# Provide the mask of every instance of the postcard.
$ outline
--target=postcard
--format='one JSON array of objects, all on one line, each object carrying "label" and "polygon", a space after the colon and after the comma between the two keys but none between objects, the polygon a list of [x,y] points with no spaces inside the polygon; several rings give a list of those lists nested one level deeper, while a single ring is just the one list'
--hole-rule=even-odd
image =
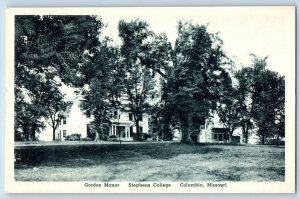
[{"label": "postcard", "polygon": [[295,6],[240,6],[234,7],[115,7],[71,8],[6,8],[6,87],[5,182],[7,193],[291,193],[295,192],[295,137],[295,73]]}]

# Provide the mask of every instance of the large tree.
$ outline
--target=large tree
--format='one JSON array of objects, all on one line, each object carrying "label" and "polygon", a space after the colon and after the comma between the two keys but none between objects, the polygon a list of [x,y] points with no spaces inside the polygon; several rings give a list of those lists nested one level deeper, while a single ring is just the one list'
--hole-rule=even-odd
[{"label": "large tree", "polygon": [[222,96],[218,104],[217,108],[217,112],[220,119],[220,121],[228,130],[229,138],[229,142],[233,141],[232,140],[232,136],[234,132],[240,125],[241,119],[240,121],[241,116],[241,112],[243,108],[243,104],[241,102],[241,98],[243,98],[235,87],[228,85],[226,92],[222,93]]},{"label": "large tree", "polygon": [[275,72],[266,69],[260,74],[259,83],[259,93],[257,93],[257,102],[254,106],[253,111],[253,117],[257,125],[257,135],[259,136],[261,144],[265,144],[267,140],[272,142],[274,140],[277,145],[278,145],[281,138],[285,136],[285,82],[284,77]]},{"label": "large tree", "polygon": [[[44,116],[50,119],[50,115],[45,115],[45,111],[41,110],[45,107],[54,105],[36,96],[34,100],[26,97],[35,93],[37,88],[42,89],[49,80],[57,80],[57,82],[62,82],[68,85],[80,86],[85,77],[80,72],[90,58],[99,42],[98,36],[102,25],[101,20],[93,16],[47,16],[49,15],[37,16],[30,15],[22,16],[20,15],[15,17],[15,76],[15,91],[23,94],[16,95],[15,105],[16,115],[20,114],[19,109],[31,116],[25,117],[32,121],[22,121],[26,118],[15,116],[16,120],[15,124],[25,123],[34,125],[39,123]],[[37,125],[36,132],[40,132],[42,125]],[[21,102],[25,102],[28,106],[24,106]],[[22,130],[23,133],[31,126]],[[31,86],[35,84],[40,87]],[[44,90],[39,90],[42,94]],[[37,111],[28,110],[30,108]]]},{"label": "large tree", "polygon": [[199,132],[200,124],[204,124],[206,119],[210,117],[210,113],[215,110],[219,99],[222,88],[224,82],[228,81],[228,74],[224,67],[228,61],[222,49],[222,41],[216,36],[218,35],[208,33],[206,27],[189,23],[179,22],[178,27],[178,37],[175,44],[173,55],[173,66],[167,72],[167,77],[164,86],[164,91],[163,98],[165,101],[166,109],[171,111],[170,115],[173,115],[180,124],[182,135],[181,142],[192,142],[192,135]]},{"label": "large tree", "polygon": [[120,54],[119,49],[111,44],[111,40],[109,38],[105,38],[98,47],[95,53],[91,59],[89,64],[85,66],[83,73],[86,77],[84,86],[80,89],[80,93],[82,97],[81,102],[81,107],[85,114],[85,115],[89,116],[94,115],[94,123],[96,127],[97,132],[96,133],[95,140],[105,137],[106,129],[102,127],[105,124],[110,123],[110,116],[113,110],[120,109],[121,94],[123,90],[124,67],[120,58]]},{"label": "large tree", "polygon": [[235,96],[239,96],[238,101],[238,105],[240,117],[239,125],[242,129],[244,140],[247,144],[250,135],[253,131],[260,139],[260,143],[264,144],[267,139],[274,138],[278,142],[281,137],[284,137],[284,132],[285,116],[284,112],[285,108],[285,92],[284,77],[275,72],[271,71],[267,68],[267,57],[263,58],[259,58],[252,54],[253,60],[251,65],[236,72],[235,76],[238,81],[237,92],[239,93]]},{"label": "large tree", "polygon": [[124,95],[123,111],[127,111],[132,113],[136,129],[136,139],[140,139],[140,132],[139,123],[144,113],[148,112],[155,101],[158,93],[156,80],[158,79],[157,74],[163,77],[165,76],[164,72],[164,68],[168,66],[170,58],[170,52],[171,46],[164,34],[158,35],[149,30],[149,25],[144,21],[138,19],[133,21],[126,22],[122,19],[119,23],[119,35],[122,39],[121,54],[123,59],[125,70],[124,86],[125,88],[123,93]]},{"label": "large tree", "polygon": [[67,116],[67,114],[72,106],[73,103],[64,99],[65,95],[60,92],[58,88],[62,85],[52,81],[47,81],[43,86],[43,88],[39,89],[39,92],[45,92],[44,97],[45,102],[42,103],[48,105],[43,108],[45,112],[44,116],[45,120],[52,128],[52,132],[53,140],[55,140],[56,139],[55,134],[56,130],[60,123],[63,118]]},{"label": "large tree", "polygon": [[240,114],[240,120],[239,125],[242,129],[242,133],[245,143],[248,143],[248,139],[255,127],[255,122],[253,118],[254,110],[255,105],[259,102],[258,96],[262,89],[261,82],[261,76],[266,67],[266,62],[264,61],[268,58],[261,59],[257,58],[254,54],[253,57],[253,61],[251,66],[245,67],[239,70],[235,73],[235,77],[238,81],[238,85],[237,88],[240,96],[239,100],[240,108],[239,112]]},{"label": "large tree", "polygon": [[15,89],[16,100],[15,103],[15,116],[14,114],[15,120],[15,141],[27,141],[31,140],[33,141],[37,139],[36,135],[42,131],[45,127],[45,126],[42,119],[43,112],[43,108],[38,105],[33,104],[24,99],[26,98],[25,97],[23,93],[20,89]]}]

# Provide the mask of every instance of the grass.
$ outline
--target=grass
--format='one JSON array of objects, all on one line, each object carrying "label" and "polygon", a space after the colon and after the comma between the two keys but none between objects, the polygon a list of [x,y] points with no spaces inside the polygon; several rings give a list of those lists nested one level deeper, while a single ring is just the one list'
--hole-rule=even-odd
[{"label": "grass", "polygon": [[168,143],[143,143],[103,144],[77,144],[55,145],[27,146],[15,146],[16,159],[15,166],[15,179],[18,181],[255,181],[284,181],[285,175],[285,166],[284,161],[285,157],[284,148],[269,146],[231,145],[190,144]]}]

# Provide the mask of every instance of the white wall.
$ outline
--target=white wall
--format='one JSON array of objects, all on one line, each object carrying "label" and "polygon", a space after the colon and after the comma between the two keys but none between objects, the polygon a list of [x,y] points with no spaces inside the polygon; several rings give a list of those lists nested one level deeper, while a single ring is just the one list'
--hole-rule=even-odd
[{"label": "white wall", "polygon": [[63,135],[63,130],[66,130],[66,135],[77,134],[81,134],[81,138],[86,138],[87,136],[87,124],[89,124],[92,120],[92,116],[91,118],[87,118],[80,109],[79,104],[80,103],[74,102],[74,103],[70,111],[69,115],[66,119],[66,124],[63,124],[63,119],[61,122],[61,126],[60,124],[57,130],[57,133],[61,132],[62,137]]},{"label": "white wall", "polygon": [[38,135],[38,139],[42,141],[51,141],[53,139],[52,132],[52,127],[50,125],[49,126],[47,122],[44,122],[46,126],[46,128]]}]

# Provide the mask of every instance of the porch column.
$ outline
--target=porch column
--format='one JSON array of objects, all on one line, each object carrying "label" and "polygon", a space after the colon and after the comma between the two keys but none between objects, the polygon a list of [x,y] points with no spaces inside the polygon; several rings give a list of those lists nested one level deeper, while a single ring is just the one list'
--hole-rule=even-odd
[{"label": "porch column", "polygon": [[110,129],[110,135],[114,134],[113,133],[113,124]]},{"label": "porch column", "polygon": [[129,138],[129,127],[127,125],[125,128],[125,132],[126,138]]}]

